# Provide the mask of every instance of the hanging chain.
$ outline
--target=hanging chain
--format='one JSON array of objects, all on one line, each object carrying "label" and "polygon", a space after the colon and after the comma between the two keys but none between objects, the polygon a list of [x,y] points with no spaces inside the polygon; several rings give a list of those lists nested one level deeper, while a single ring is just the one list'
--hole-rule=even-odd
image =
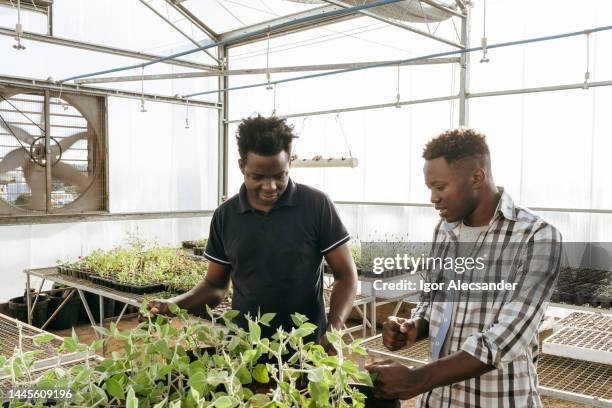
[{"label": "hanging chain", "polygon": [[63,83],[60,82],[59,87],[60,85],[59,95],[57,98],[64,111],[68,110],[68,104],[63,101],[62,99]]},{"label": "hanging chain", "polygon": [[349,143],[343,128],[342,123],[339,116],[340,114],[341,113],[337,113],[335,117],[335,118],[340,130],[345,142],[349,155],[350,158],[353,158]]},{"label": "hanging chain", "polygon": [[17,0],[17,23],[15,29],[16,34],[15,39],[17,42],[17,44],[13,45],[13,48],[17,50],[25,50],[26,48],[25,46],[21,44],[21,38],[23,34],[23,28],[21,22],[21,9],[20,0]]},{"label": "hanging chain", "polygon": [[268,27],[267,36],[267,41],[266,62],[266,73],[267,85],[266,89],[269,90],[273,89],[272,85],[271,84],[271,79],[269,62],[270,50],[270,33],[271,29],[269,25]]},{"label": "hanging chain", "polygon": [[401,108],[400,99],[400,63],[398,63],[397,68],[397,87],[396,102],[395,107],[397,108]]},{"label": "hanging chain", "polygon": [[141,69],[141,107],[140,112],[145,113],[147,112],[146,107],[145,109],[144,90],[144,66],[142,66]]},{"label": "hanging chain", "polygon": [[277,88],[275,84],[273,87],[273,107],[272,111],[271,116],[276,116],[276,104]]},{"label": "hanging chain", "polygon": [[481,38],[482,56],[480,63],[487,63],[491,60],[488,58],[487,41],[486,31],[487,9],[487,0],[484,0],[483,3],[484,3],[483,18],[483,37]]},{"label": "hanging chain", "polygon": [[590,36],[591,32],[589,31],[587,32],[586,33],[586,70],[584,75],[584,79],[583,88],[585,90],[589,89],[590,69]]},{"label": "hanging chain", "polygon": [[185,129],[189,129],[190,128],[189,119],[189,99],[186,99],[186,108],[185,125]]}]

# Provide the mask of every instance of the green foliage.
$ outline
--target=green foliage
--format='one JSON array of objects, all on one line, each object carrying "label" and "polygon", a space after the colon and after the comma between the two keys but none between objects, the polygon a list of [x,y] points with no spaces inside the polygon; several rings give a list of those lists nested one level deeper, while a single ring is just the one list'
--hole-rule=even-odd
[{"label": "green foliage", "polygon": [[163,247],[154,242],[147,242],[132,235],[125,246],[118,246],[110,250],[96,250],[74,262],[66,262],[58,261],[59,264],[73,268],[87,270],[98,275],[124,284],[139,285],[164,284],[170,292],[183,292],[190,289],[203,279],[208,269],[208,262],[196,260],[186,257],[182,249]]},{"label": "green foliage", "polygon": [[[268,324],[275,316],[268,314],[254,318],[247,316],[249,330],[243,330],[230,321],[238,314],[234,311],[226,312],[221,318],[224,325],[197,320],[187,315],[186,311],[176,308],[172,311],[181,324],[171,324],[168,318],[161,316],[153,318],[145,314],[145,321],[129,331],[120,331],[113,323],[108,329],[98,330],[107,340],[121,341],[124,350],[113,352],[112,357],[95,363],[90,360],[69,368],[62,367],[58,357],[56,366],[40,371],[33,371],[33,356],[19,350],[10,358],[0,358],[0,373],[11,377],[13,387],[43,386],[47,388],[71,388],[74,398],[61,404],[67,407],[121,406],[137,408],[166,407],[184,408],[201,407],[346,407],[363,407],[364,396],[349,385],[356,381],[372,386],[370,376],[344,357],[346,353],[364,353],[358,340],[347,346],[338,332],[330,332],[326,336],[337,352],[336,356],[328,356],[322,347],[313,343],[304,343],[304,338],[317,329],[307,318],[298,314],[292,316],[297,326],[289,332],[278,329],[273,339],[261,338],[261,324]],[[94,346],[81,345],[73,331],[73,336],[66,338],[58,353],[79,351],[87,356],[94,353]],[[41,344],[48,340],[44,335],[37,335],[37,342]],[[36,406],[26,403],[19,405],[16,401],[13,406]]]}]

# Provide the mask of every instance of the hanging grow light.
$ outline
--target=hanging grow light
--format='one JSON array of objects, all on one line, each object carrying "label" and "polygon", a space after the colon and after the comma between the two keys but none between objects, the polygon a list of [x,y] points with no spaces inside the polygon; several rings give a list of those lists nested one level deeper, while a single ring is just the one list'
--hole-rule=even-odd
[{"label": "hanging grow light", "polygon": [[317,167],[321,168],[326,167],[347,167],[354,168],[358,166],[358,159],[353,157],[329,158],[324,158],[321,156],[316,156],[311,159],[300,159],[297,155],[293,155],[291,159],[291,166],[295,168],[300,168]]}]

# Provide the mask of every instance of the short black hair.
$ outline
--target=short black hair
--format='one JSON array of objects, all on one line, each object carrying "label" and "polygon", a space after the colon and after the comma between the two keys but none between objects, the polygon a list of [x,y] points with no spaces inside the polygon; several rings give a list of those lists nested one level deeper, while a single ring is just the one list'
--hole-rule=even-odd
[{"label": "short black hair", "polygon": [[290,156],[292,139],[296,137],[293,133],[293,126],[287,124],[285,119],[282,119],[275,116],[265,117],[259,115],[245,119],[240,123],[236,135],[240,158],[245,161],[249,151],[264,156],[276,155],[284,149]]},{"label": "short black hair", "polygon": [[431,160],[442,157],[450,164],[465,158],[475,158],[481,160],[485,165],[490,159],[490,154],[485,135],[471,128],[461,128],[459,129],[447,130],[428,142],[424,149],[422,157],[426,160]]}]

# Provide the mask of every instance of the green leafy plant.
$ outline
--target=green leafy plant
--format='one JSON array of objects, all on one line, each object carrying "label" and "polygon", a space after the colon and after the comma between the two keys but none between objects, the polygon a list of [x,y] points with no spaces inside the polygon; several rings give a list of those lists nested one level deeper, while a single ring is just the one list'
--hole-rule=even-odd
[{"label": "green leafy plant", "polygon": [[[153,318],[147,315],[145,321],[129,331],[121,331],[113,324],[108,328],[95,328],[105,338],[123,342],[123,350],[113,352],[111,357],[93,365],[89,359],[68,369],[59,364],[41,372],[32,371],[33,356],[19,351],[9,358],[0,357],[1,370],[11,378],[12,387],[70,388],[74,398],[57,402],[59,406],[76,406],[175,407],[214,407],[219,408],[252,407],[363,407],[366,397],[350,384],[355,381],[371,386],[372,382],[368,374],[359,370],[346,356],[352,353],[365,354],[358,340],[347,346],[338,332],[328,332],[328,339],[337,351],[337,356],[328,356],[321,346],[303,340],[317,328],[305,316],[297,314],[292,317],[296,327],[289,332],[279,329],[271,339],[261,338],[261,326],[269,324],[275,315],[266,314],[252,318],[247,316],[248,330],[244,330],[231,321],[239,313],[231,309],[217,319],[208,308],[213,323],[193,319],[173,304],[171,310],[181,324],[171,324],[166,317],[160,316]],[[89,356],[102,345],[102,339],[89,346],[79,344],[74,331],[72,336],[65,339],[57,353],[80,351]],[[42,406],[42,400],[35,403],[12,400],[11,407]],[[147,313],[144,303],[140,312]],[[41,335],[39,341],[49,341]]]}]

